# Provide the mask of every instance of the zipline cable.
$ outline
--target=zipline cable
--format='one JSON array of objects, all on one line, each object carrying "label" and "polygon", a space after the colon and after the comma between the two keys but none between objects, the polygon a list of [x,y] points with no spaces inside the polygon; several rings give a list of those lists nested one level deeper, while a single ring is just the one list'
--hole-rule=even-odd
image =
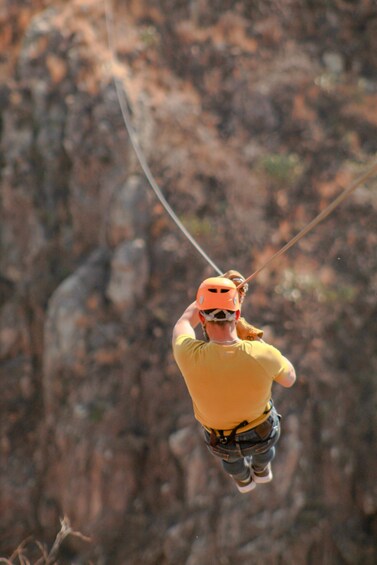
[{"label": "zipline cable", "polygon": [[172,208],[167,201],[154,178],[138,142],[133,128],[131,123],[131,119],[124,93],[124,91],[116,77],[113,68],[114,61],[116,58],[114,42],[115,33],[114,35],[113,14],[111,0],[105,0],[105,11],[107,31],[107,37],[109,49],[111,57],[111,72],[119,104],[123,118],[131,143],[143,172],[156,196],[166,211],[177,226],[194,247],[214,270],[221,276],[223,273],[205,252],[186,228],[179,219]]},{"label": "zipline cable", "polygon": [[[114,33],[113,16],[111,0],[104,0],[105,4],[105,10],[108,44],[111,56],[112,72],[111,72],[119,104],[123,118],[131,143],[143,172],[156,196],[166,211],[177,226],[194,247],[214,270],[220,275],[224,274],[204,251],[179,219],[172,208],[167,201],[154,178],[137,140],[136,135],[132,126],[129,112],[123,89],[115,76],[113,69],[114,60],[116,59],[114,41]],[[274,254],[260,267],[248,277],[245,280],[239,287],[252,280],[263,270],[276,259],[287,251],[329,215],[359,186],[377,173],[377,161],[368,169],[362,174],[349,186],[331,203],[295,236],[278,251]]]},{"label": "zipline cable", "polygon": [[238,288],[251,281],[274,260],[283,254],[301,239],[331,213],[333,212],[335,208],[341,204],[345,199],[349,197],[352,192],[363,183],[373,176],[377,174],[377,161],[362,174],[358,177],[331,203],[319,214],[305,227],[285,245],[277,252],[273,255],[260,267],[240,284]]}]

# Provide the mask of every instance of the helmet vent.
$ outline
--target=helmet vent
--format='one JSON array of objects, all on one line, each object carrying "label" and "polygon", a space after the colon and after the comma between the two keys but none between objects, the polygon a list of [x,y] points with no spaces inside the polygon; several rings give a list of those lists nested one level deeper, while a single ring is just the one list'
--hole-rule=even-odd
[{"label": "helmet vent", "polygon": [[218,292],[222,293],[226,293],[229,292],[229,289],[222,289],[212,288],[208,288],[208,291],[214,293],[218,293]]}]

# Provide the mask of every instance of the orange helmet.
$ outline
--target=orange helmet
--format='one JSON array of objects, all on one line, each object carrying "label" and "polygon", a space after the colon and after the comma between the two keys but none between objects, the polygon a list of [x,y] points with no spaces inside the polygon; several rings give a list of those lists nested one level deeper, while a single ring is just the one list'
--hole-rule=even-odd
[{"label": "orange helmet", "polygon": [[239,297],[236,285],[230,280],[224,277],[213,277],[207,279],[202,282],[198,290],[196,300],[196,304],[200,311],[217,309],[235,312],[240,309]]}]

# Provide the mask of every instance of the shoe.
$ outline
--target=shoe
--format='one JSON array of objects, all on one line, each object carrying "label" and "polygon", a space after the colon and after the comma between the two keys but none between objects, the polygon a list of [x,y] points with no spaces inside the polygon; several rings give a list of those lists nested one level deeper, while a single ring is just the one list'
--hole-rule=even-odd
[{"label": "shoe", "polygon": [[253,479],[251,475],[250,478],[245,481],[241,481],[234,479],[235,482],[238,490],[242,493],[246,493],[252,491],[256,486],[256,484]]},{"label": "shoe", "polygon": [[251,468],[251,472],[252,478],[255,483],[267,483],[273,480],[273,476],[270,462],[262,471],[256,470],[252,467]]},{"label": "shoe", "polygon": [[248,457],[244,459],[244,463],[249,475],[247,479],[242,480],[238,480],[233,477],[234,480],[236,484],[238,490],[242,493],[246,493],[252,491],[256,486],[256,485],[253,479],[251,469],[251,458]]}]

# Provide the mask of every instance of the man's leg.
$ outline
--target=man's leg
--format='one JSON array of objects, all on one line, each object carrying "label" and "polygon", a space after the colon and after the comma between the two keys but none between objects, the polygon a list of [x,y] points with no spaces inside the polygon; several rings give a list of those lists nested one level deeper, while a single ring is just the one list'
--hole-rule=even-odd
[{"label": "man's leg", "polygon": [[275,455],[275,448],[273,447],[264,453],[260,453],[252,457],[251,474],[253,479],[255,483],[267,483],[273,480],[273,476],[271,466],[271,462]]},{"label": "man's leg", "polygon": [[227,473],[237,480],[244,481],[250,479],[250,467],[242,456],[241,458],[227,460],[222,460],[222,464],[225,471]]},{"label": "man's leg", "polygon": [[275,456],[276,452],[275,447],[270,447],[266,452],[253,454],[252,459],[252,466],[255,471],[263,471],[267,465],[271,463]]},{"label": "man's leg", "polygon": [[256,485],[253,479],[251,472],[250,463],[248,458],[236,458],[238,459],[223,460],[222,462],[225,472],[229,474],[234,480],[239,491],[243,493],[247,493],[254,489]]},{"label": "man's leg", "polygon": [[264,450],[262,445],[259,444],[252,454],[252,462],[251,471],[253,479],[256,483],[266,483],[271,481],[273,477],[271,467],[271,463],[274,458],[276,453],[275,446],[279,439],[281,430],[280,427],[280,421],[274,409],[272,416],[274,419],[274,428],[272,437],[270,436],[266,441],[266,446]]}]

